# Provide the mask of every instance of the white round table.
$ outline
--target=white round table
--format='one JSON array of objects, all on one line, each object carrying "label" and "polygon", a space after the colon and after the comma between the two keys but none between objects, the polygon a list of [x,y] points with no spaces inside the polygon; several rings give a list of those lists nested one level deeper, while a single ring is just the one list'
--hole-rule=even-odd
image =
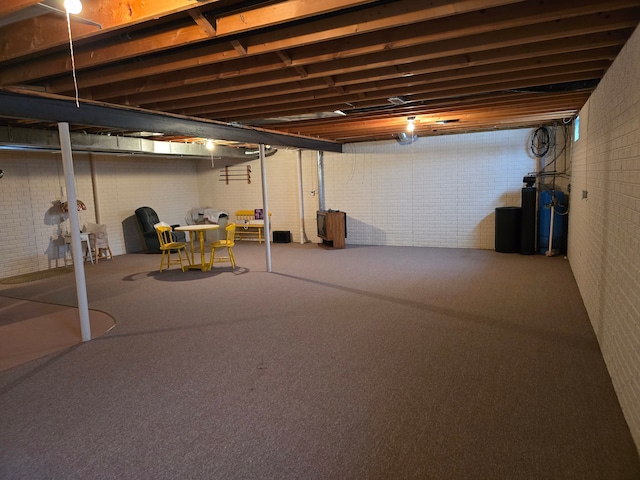
[{"label": "white round table", "polygon": [[[175,227],[175,231],[189,232],[191,247],[191,265],[187,266],[188,269],[199,269],[202,271],[207,271],[210,269],[209,265],[205,260],[205,232],[208,230],[214,230],[219,228],[219,225],[215,224],[197,224],[195,225],[188,225]],[[196,232],[198,233],[200,248],[201,260],[200,264],[195,264],[194,247],[194,241]]]}]

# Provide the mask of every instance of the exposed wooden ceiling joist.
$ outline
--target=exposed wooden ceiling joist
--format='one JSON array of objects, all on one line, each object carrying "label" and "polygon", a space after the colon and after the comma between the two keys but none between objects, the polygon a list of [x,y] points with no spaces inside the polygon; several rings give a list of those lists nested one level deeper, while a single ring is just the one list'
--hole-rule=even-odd
[{"label": "exposed wooden ceiling joist", "polygon": [[[161,0],[131,0],[126,5],[118,0],[86,1],[82,16],[102,24],[102,30],[75,21],[72,26],[79,98],[232,123],[261,126],[343,142],[373,140],[397,135],[397,116],[405,112],[426,116],[434,103],[445,109],[440,114],[460,120],[439,128],[416,129],[419,135],[523,126],[571,118],[582,106],[640,21],[640,0],[436,0],[424,3],[413,0],[180,0],[169,5]],[[17,13],[26,14],[36,1],[6,0],[0,12],[0,86],[16,86],[73,97],[75,90],[64,15],[49,13],[13,23],[1,23]],[[482,101],[487,97],[495,100],[495,108],[488,111]],[[536,92],[537,105],[524,92]]]},{"label": "exposed wooden ceiling joist", "polygon": [[[433,36],[414,43],[402,43],[399,38],[387,37],[387,34],[402,35],[408,25],[421,24],[426,21],[441,18],[452,9],[440,5],[448,2],[430,2],[426,5],[412,0],[400,0],[394,6],[399,12],[389,15],[389,5],[376,5],[361,11],[346,14],[337,18],[332,17],[286,28],[285,32],[279,30],[257,33],[242,40],[247,55],[254,57],[274,53],[279,57],[284,55],[291,66],[294,62],[288,52],[305,47],[310,47],[313,57],[298,52],[295,64],[300,65],[363,54],[386,49],[413,45],[433,40]],[[229,62],[243,56],[228,42],[218,42],[156,58],[100,70],[99,75],[85,80],[83,88],[147,78],[151,74],[157,76],[174,72],[188,72],[190,68],[199,70],[206,66]],[[70,78],[66,77],[48,83],[50,91],[60,93],[71,90]],[[0,72],[0,83],[4,85],[25,80],[19,72]],[[56,70],[33,72],[29,80],[57,75],[69,71],[69,65],[62,69],[60,64]],[[79,50],[77,58],[78,68],[82,68],[84,58],[89,61],[97,55],[92,51],[84,54]],[[515,0],[492,0],[491,5],[512,4]],[[463,7],[476,2],[458,1],[457,9],[464,11]],[[368,33],[370,34],[358,45],[351,47],[355,40]],[[109,52],[113,62],[127,57],[115,57],[115,52]],[[150,47],[146,43],[136,50],[142,52]],[[233,70],[243,74],[242,64]],[[457,34],[457,30],[448,34],[448,39]],[[249,59],[244,62],[253,63],[256,59]],[[420,30],[421,36],[425,30],[424,25]],[[380,35],[381,31],[386,32],[384,37]],[[48,64],[39,63],[40,68]],[[486,27],[482,27],[482,31],[488,31]]]},{"label": "exposed wooden ceiling joist", "polygon": [[[204,0],[197,3],[193,0],[173,0],[169,3],[165,0],[130,0],[126,2],[95,2],[85,1],[80,16],[99,24],[101,29],[94,25],[89,25],[73,20],[72,27],[73,34],[76,41],[93,37],[107,35],[115,31],[149,22],[155,22],[159,19],[200,6],[217,2],[219,0]],[[34,18],[5,27],[5,34],[9,41],[0,55],[0,62],[44,51],[68,44],[68,30],[65,15],[47,15],[46,18],[40,17]],[[62,2],[58,2],[61,9]]]}]

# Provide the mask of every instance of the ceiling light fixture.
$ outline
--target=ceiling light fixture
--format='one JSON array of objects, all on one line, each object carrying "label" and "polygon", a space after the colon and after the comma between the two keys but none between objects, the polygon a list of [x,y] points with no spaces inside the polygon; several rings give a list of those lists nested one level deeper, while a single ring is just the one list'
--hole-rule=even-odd
[{"label": "ceiling light fixture", "polygon": [[215,147],[214,141],[211,139],[207,139],[205,143],[205,148],[210,152],[211,164],[211,168],[215,168],[213,153],[213,151]]},{"label": "ceiling light fixture", "polygon": [[414,131],[415,127],[415,116],[411,116],[407,118],[407,128],[406,128],[409,133],[411,133]]},{"label": "ceiling light fixture", "polygon": [[70,14],[79,14],[82,10],[82,4],[80,0],[64,0],[64,7],[66,11]]},{"label": "ceiling light fixture", "polygon": [[419,138],[417,137],[419,136],[411,134],[412,135],[410,135],[405,132],[402,132],[398,133],[396,138],[397,142],[401,145],[410,145]]}]

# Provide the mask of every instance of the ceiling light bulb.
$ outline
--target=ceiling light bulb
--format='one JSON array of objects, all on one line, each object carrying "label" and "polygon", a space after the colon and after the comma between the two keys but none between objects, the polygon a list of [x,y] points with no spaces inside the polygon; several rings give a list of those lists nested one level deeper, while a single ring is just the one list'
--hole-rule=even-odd
[{"label": "ceiling light bulb", "polygon": [[213,150],[215,145],[214,144],[213,140],[207,140],[205,146],[206,149],[210,151],[212,151]]},{"label": "ceiling light bulb", "polygon": [[64,6],[67,12],[71,14],[79,14],[82,10],[82,4],[80,0],[65,0],[64,2]]},{"label": "ceiling light bulb", "polygon": [[407,131],[411,133],[414,131],[415,125],[414,126],[415,117],[410,117],[408,118]]}]

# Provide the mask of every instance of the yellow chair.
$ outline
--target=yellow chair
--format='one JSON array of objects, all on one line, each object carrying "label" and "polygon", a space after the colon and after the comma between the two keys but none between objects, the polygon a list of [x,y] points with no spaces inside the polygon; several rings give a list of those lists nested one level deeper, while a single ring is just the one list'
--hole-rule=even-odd
[{"label": "yellow chair", "polygon": [[[236,231],[236,227],[235,223],[230,223],[225,228],[226,234],[226,238],[211,243],[211,250],[209,268],[210,270],[212,267],[214,262],[230,262],[234,270],[235,268],[235,259],[232,248],[235,244],[234,240]],[[228,252],[228,256],[215,258],[215,253],[216,249],[221,249],[226,248]]]},{"label": "yellow chair", "polygon": [[[185,265],[183,264],[182,251],[184,250],[189,265],[191,265],[191,260],[186,250],[187,246],[186,242],[178,242],[174,241],[171,227],[159,225],[156,229],[162,254],[160,268],[160,272],[162,272],[164,264],[165,254],[167,259],[166,266],[168,269],[173,262],[175,264],[180,263],[182,271],[185,272]],[[178,260],[171,261],[171,251],[176,251],[178,255]]]}]

